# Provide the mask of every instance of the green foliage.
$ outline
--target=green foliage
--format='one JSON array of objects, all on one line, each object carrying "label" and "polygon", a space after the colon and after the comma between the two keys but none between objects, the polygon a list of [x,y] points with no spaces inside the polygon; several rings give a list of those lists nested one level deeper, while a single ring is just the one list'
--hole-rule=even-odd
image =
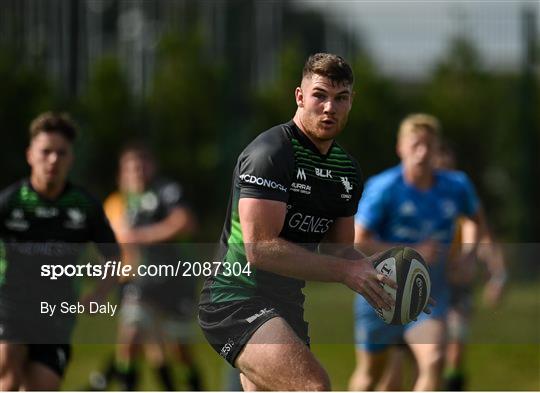
[{"label": "green foliage", "polygon": [[[144,130],[139,130],[137,111],[125,74],[116,58],[107,56],[96,61],[92,70],[87,89],[80,101],[80,114],[83,131],[81,138],[79,153],[76,163],[76,172],[83,176],[92,187],[101,191],[112,190],[115,186],[117,162],[117,154],[123,145],[132,138],[140,136]],[[94,169],[100,167],[100,172]]]},{"label": "green foliage", "polygon": [[253,92],[253,124],[250,128],[250,138],[253,138],[261,132],[275,125],[283,123],[292,119],[296,109],[294,90],[299,85],[301,78],[301,72],[305,59],[300,55],[300,51],[297,43],[289,43],[284,49],[279,57],[278,76],[276,80],[268,81],[265,85],[261,86]]},{"label": "green foliage", "polygon": [[520,155],[515,134],[517,110],[517,87],[515,78],[491,73],[485,70],[478,51],[466,37],[457,37],[451,41],[448,52],[438,64],[423,91],[423,111],[434,114],[441,121],[445,138],[451,141],[456,148],[458,167],[466,172],[473,180],[485,205],[488,215],[499,233],[504,233],[507,237],[518,233],[518,229],[522,222],[524,206],[520,206],[517,189],[519,189],[518,178],[511,175],[519,169],[515,160]]},{"label": "green foliage", "polygon": [[398,87],[390,80],[379,73],[374,65],[366,55],[361,55],[353,60],[352,65],[355,77],[355,83],[354,87],[355,93],[353,105],[346,128],[338,140],[358,161],[365,177],[371,176],[398,162],[395,153],[395,138],[397,127],[405,110],[398,94]]},{"label": "green foliage", "polygon": [[28,143],[28,130],[30,122],[38,113],[51,109],[53,98],[52,90],[48,80],[43,77],[43,73],[40,67],[32,67],[28,65],[19,63],[17,53],[7,47],[0,47],[0,78],[1,82],[0,97],[0,122],[4,138],[8,138],[8,144],[9,148],[5,149],[0,157],[0,164],[3,169],[2,184],[7,185],[28,172],[26,163],[24,159],[24,153]]}]

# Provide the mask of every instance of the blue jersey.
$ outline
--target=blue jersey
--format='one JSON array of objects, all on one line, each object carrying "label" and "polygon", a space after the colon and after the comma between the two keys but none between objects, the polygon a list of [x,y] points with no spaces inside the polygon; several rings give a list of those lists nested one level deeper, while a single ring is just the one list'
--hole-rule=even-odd
[{"label": "blue jersey", "polygon": [[[454,236],[456,222],[458,217],[463,215],[472,216],[478,211],[479,203],[475,190],[469,179],[463,172],[455,171],[434,171],[434,184],[429,190],[421,190],[405,182],[402,165],[398,165],[383,172],[369,179],[366,184],[355,219],[356,223],[371,231],[382,242],[414,244],[430,239],[437,241],[444,247],[449,248]],[[439,302],[446,300],[448,290],[445,271],[446,267],[447,252],[442,252],[438,261],[433,261],[430,267],[430,274],[432,282],[432,297]]]}]

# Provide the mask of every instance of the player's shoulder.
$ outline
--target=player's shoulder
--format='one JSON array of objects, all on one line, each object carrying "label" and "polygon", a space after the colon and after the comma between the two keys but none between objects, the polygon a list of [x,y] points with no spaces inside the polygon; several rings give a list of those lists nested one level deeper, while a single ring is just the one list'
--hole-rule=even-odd
[{"label": "player's shoulder", "polygon": [[285,123],[283,124],[277,125],[261,133],[246,147],[242,153],[242,155],[255,155],[274,156],[287,155],[294,156],[291,140],[291,132],[289,123]]},{"label": "player's shoulder", "polygon": [[6,206],[20,194],[20,190],[27,184],[27,179],[20,179],[0,191],[0,206]]},{"label": "player's shoulder", "polygon": [[397,165],[381,172],[369,178],[366,183],[366,187],[375,188],[379,190],[387,190],[397,186],[402,183],[402,170],[401,165]]},{"label": "player's shoulder", "polygon": [[442,187],[450,189],[454,189],[457,187],[468,187],[471,183],[469,178],[465,172],[456,170],[437,170],[436,175],[439,183]]},{"label": "player's shoulder", "polygon": [[101,203],[99,199],[92,193],[86,188],[80,185],[69,182],[66,185],[66,189],[59,201],[61,203],[64,205],[69,205],[70,207],[91,208],[101,208]]},{"label": "player's shoulder", "polygon": [[154,181],[152,185],[152,190],[164,201],[171,204],[179,202],[184,196],[184,191],[182,185],[178,181],[165,177],[160,177]]}]

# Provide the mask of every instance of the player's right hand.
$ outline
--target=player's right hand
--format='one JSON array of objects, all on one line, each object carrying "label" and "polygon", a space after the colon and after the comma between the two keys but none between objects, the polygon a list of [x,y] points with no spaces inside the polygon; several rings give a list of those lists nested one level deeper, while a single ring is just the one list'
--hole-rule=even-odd
[{"label": "player's right hand", "polygon": [[397,284],[392,280],[382,274],[378,273],[372,266],[370,259],[367,258],[355,261],[347,265],[348,269],[345,275],[344,284],[361,295],[375,308],[382,308],[389,311],[395,303],[391,296],[383,289],[383,283],[397,290]]}]

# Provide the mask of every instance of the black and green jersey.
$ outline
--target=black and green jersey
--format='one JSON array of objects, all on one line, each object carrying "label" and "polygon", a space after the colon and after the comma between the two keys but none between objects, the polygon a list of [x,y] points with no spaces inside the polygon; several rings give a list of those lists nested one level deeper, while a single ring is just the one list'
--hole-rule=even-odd
[{"label": "black and green jersey", "polygon": [[22,315],[33,316],[39,313],[40,302],[72,302],[76,300],[77,290],[73,277],[60,277],[55,280],[41,276],[41,267],[46,264],[56,265],[77,264],[85,243],[94,242],[105,256],[114,257],[118,256],[115,237],[104,214],[101,204],[82,189],[69,183],[65,187],[62,193],[54,200],[46,200],[34,190],[26,178],[0,192],[0,318],[20,317]]},{"label": "black and green jersey", "polygon": [[[358,163],[335,142],[326,155],[321,154],[305,134],[292,121],[272,128],[261,134],[240,154],[234,171],[231,197],[221,240],[221,261],[246,264],[246,257],[238,210],[239,199],[245,197],[280,201],[287,204],[287,213],[280,237],[315,251],[318,245],[337,218],[354,216],[363,189]],[[250,274],[227,274],[223,271],[206,281],[201,300],[201,304],[247,299],[254,296],[265,296],[280,302],[303,304],[302,289],[305,285],[304,281],[252,268]]]}]

